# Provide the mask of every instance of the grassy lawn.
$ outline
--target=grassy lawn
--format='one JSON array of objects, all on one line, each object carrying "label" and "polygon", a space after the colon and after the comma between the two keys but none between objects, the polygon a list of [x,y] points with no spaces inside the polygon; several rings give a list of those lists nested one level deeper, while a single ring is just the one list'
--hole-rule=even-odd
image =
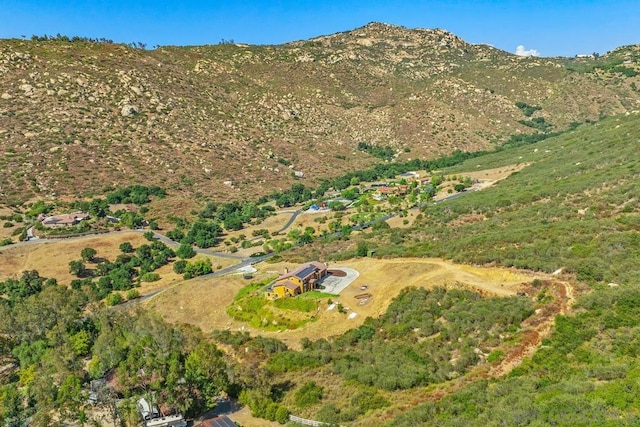
[{"label": "grassy lawn", "polygon": [[227,314],[235,320],[248,323],[253,328],[269,331],[291,329],[297,329],[312,321],[316,320],[320,305],[322,301],[336,296],[316,291],[304,293],[296,297],[284,298],[273,301],[269,300],[265,297],[264,290],[267,284],[271,282],[274,278],[268,278],[260,282],[250,284],[239,290],[232,303],[227,307]]}]

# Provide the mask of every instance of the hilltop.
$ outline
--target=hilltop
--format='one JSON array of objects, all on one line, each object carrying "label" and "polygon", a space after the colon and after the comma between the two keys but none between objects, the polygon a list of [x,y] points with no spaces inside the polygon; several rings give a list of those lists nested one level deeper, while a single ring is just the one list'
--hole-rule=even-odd
[{"label": "hilltop", "polygon": [[167,46],[147,51],[113,43],[13,40],[0,40],[0,140],[1,160],[0,197],[13,203],[39,197],[79,197],[103,193],[105,188],[138,183],[163,186],[175,194],[228,200],[288,188],[295,179],[307,184],[382,161],[357,147],[360,142],[391,149],[395,159],[434,158],[456,149],[471,151],[489,148],[514,134],[566,129],[572,124],[637,109],[640,99],[638,70],[639,46],[626,46],[599,58],[522,58],[485,45],[473,45],[444,30],[411,29],[374,23],[351,31],[275,46],[254,46],[230,44],[188,47]]}]

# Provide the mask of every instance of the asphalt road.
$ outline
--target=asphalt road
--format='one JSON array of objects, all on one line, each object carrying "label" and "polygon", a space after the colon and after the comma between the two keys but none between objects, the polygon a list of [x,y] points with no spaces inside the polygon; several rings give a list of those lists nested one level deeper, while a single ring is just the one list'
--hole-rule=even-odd
[{"label": "asphalt road", "polygon": [[[239,263],[221,269],[206,275],[198,276],[198,278],[212,278],[222,276],[233,272],[244,267],[262,262],[276,255],[276,253],[270,253],[257,257],[243,257],[238,255],[222,252],[218,252],[206,249],[194,248],[196,253],[230,259],[237,259]],[[381,221],[386,221],[399,215],[399,212],[393,212],[377,219],[352,226],[352,231],[357,231],[365,229]],[[0,251],[5,248],[49,242],[53,240],[33,238],[28,241],[20,242],[6,246],[0,247]],[[477,189],[470,189],[466,191],[453,194],[437,201],[431,202],[434,205],[458,198],[465,194],[475,191]],[[152,298],[161,293],[178,285],[172,285],[172,286],[157,290],[141,297],[133,301],[142,302]],[[164,235],[154,232],[154,237],[166,244],[176,247],[181,244],[173,240]],[[302,210],[296,210],[288,221],[278,232],[282,232],[289,228],[294,222],[298,215],[302,213]],[[67,238],[63,240],[76,240],[98,236],[105,233],[98,233]],[[124,233],[133,231],[143,233],[149,230],[138,229],[136,230],[129,230],[115,231],[108,233]],[[340,232],[334,232],[324,237],[336,237],[340,235]],[[428,204],[414,205],[409,209],[418,209]]]}]

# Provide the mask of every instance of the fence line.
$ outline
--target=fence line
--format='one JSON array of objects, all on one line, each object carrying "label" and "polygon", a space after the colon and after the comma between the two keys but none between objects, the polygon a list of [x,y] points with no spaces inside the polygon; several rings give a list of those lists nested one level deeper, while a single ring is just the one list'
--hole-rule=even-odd
[{"label": "fence line", "polygon": [[292,421],[300,424],[307,425],[315,427],[320,427],[327,426],[330,424],[323,423],[318,421],[301,418],[293,415],[289,416],[290,421]]}]

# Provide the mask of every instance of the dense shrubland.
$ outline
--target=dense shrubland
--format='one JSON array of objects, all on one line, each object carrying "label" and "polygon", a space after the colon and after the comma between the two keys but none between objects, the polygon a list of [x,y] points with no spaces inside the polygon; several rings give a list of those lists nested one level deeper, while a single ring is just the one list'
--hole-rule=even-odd
[{"label": "dense shrubland", "polygon": [[487,168],[527,162],[532,165],[514,174],[494,188],[468,194],[461,198],[442,204],[424,207],[421,217],[411,229],[396,229],[382,230],[365,236],[378,256],[421,255],[449,258],[455,261],[481,264],[495,262],[508,266],[552,272],[559,268],[575,273],[579,280],[590,282],[608,282],[637,283],[640,261],[637,251],[640,207],[635,190],[640,162],[637,152],[637,136],[640,121],[635,117],[606,120],[595,125],[587,125],[565,134],[528,146],[500,151],[458,166],[451,171],[480,167]]},{"label": "dense shrubland", "polygon": [[437,402],[426,403],[398,417],[390,425],[412,426],[417,425],[493,425],[499,422],[509,425],[636,425],[640,419],[638,395],[640,370],[637,359],[640,354],[640,320],[635,313],[640,300],[640,288],[637,284],[617,288],[599,287],[578,302],[575,315],[557,317],[555,331],[533,357],[514,370],[508,377],[491,381],[481,380]]}]

